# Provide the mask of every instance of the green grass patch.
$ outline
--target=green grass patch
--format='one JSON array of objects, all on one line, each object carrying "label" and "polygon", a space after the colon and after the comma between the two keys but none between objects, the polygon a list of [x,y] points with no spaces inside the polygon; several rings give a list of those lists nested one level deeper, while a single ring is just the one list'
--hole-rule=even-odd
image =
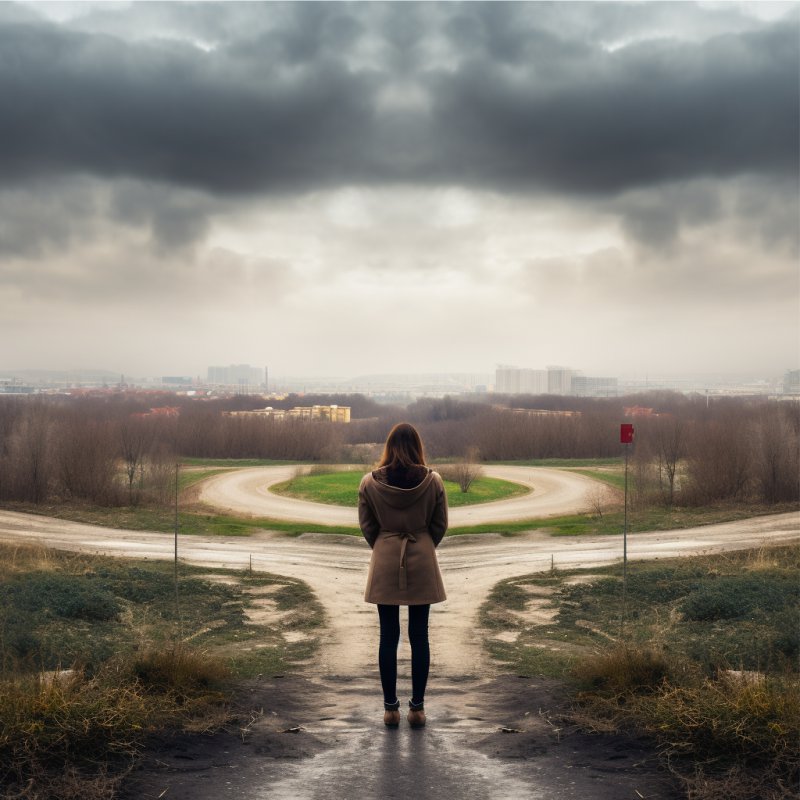
[{"label": "green grass patch", "polygon": [[[14,503],[5,505],[9,510],[49,516],[60,519],[112,528],[170,533],[174,531],[174,511],[169,508],[156,508],[140,506],[107,508],[66,503],[55,505],[41,505]],[[263,530],[276,531],[295,536],[304,533],[326,533],[342,535],[362,535],[356,526],[327,525],[221,514],[201,507],[196,507],[191,510],[178,511],[179,531],[181,535],[232,536],[248,536]]]},{"label": "green grass patch", "polygon": [[613,470],[609,469],[574,469],[570,471],[583,475],[592,479],[609,485],[616,489],[623,490],[625,482],[624,472],[622,468]]},{"label": "green grass patch", "polygon": [[178,479],[178,484],[179,492],[182,492],[191,487],[211,477],[230,471],[230,468],[201,468],[196,468],[179,470]]},{"label": "green grass patch", "polygon": [[[363,476],[360,471],[338,471],[325,474],[303,475],[295,477],[288,481],[271,486],[269,490],[281,495],[322,503],[355,507],[358,500],[358,487]],[[454,482],[444,481],[449,507],[497,501],[528,493],[529,489],[519,484],[495,478],[482,477],[475,480],[467,493],[463,493]]]},{"label": "green grass patch", "polygon": [[[556,536],[605,535],[622,534],[625,514],[621,511],[604,512],[601,517],[595,514],[578,514],[466,526],[460,526],[449,529],[448,535],[491,533],[510,535],[537,530],[542,530]],[[676,508],[670,509],[656,508],[628,512],[628,531],[633,534],[704,526],[790,511],[793,507],[785,507],[768,507]]]},{"label": "green grass patch", "polygon": [[183,466],[218,468],[232,468],[278,466],[290,465],[305,462],[300,462],[285,460],[263,459],[220,459],[202,458],[182,457],[179,463]]},{"label": "green grass patch", "polygon": [[[110,797],[147,736],[169,729],[206,730],[228,722],[232,680],[238,676],[283,674],[298,660],[312,655],[317,645],[316,633],[324,622],[322,609],[305,583],[275,575],[202,568],[180,564],[177,605],[172,565],[166,562],[124,561],[24,546],[0,545],[0,764],[0,795],[7,797],[80,797],[95,800]],[[260,595],[275,600],[276,614],[267,618],[256,604]],[[303,642],[288,642],[285,635],[292,630],[306,633]]]},{"label": "green grass patch", "polygon": [[207,569],[179,564],[178,601],[176,605],[173,565],[167,562],[127,561],[49,551],[26,560],[23,550],[0,545],[0,563],[4,567],[0,583],[0,666],[5,670],[49,670],[78,663],[92,672],[113,655],[131,655],[150,645],[160,647],[175,639],[211,650],[227,649],[231,642],[258,642],[262,636],[278,645],[282,642],[276,632],[248,622],[247,612],[260,590],[269,591],[281,612],[292,612],[293,626],[315,628],[323,623],[321,608],[306,585],[293,579],[259,573]]},{"label": "green grass patch", "polygon": [[536,459],[509,461],[496,461],[486,462],[487,465],[494,464],[499,465],[562,468],[591,467],[618,466],[622,464],[622,458],[612,458],[578,459]]},{"label": "green grass patch", "polygon": [[[294,537],[306,533],[324,533],[338,535],[362,536],[357,526],[333,525],[221,514],[201,506],[179,512],[179,531],[181,535],[230,536],[248,536],[261,531],[278,531]],[[112,528],[170,533],[174,531],[174,513],[170,508],[134,507],[103,508],[74,504],[42,505],[9,503],[4,506],[13,511],[50,516],[55,518]],[[453,527],[448,530],[447,536],[492,533],[510,536],[537,530],[560,536],[599,535],[622,535],[623,513],[611,512],[602,515],[582,514]],[[732,521],[795,510],[795,506],[787,505],[780,507],[741,507],[710,509],[657,509],[629,512],[629,532],[634,533],[686,528]]]},{"label": "green grass patch", "polygon": [[513,673],[522,675],[569,676],[575,699],[575,720],[583,726],[595,730],[623,729],[652,737],[694,797],[708,799],[779,798],[800,779],[800,758],[795,744],[800,738],[800,633],[796,624],[800,607],[800,548],[783,546],[718,555],[629,563],[625,624],[621,626],[622,596],[621,565],[589,570],[552,571],[515,578],[497,583],[480,610],[480,621],[487,633],[487,651]]}]

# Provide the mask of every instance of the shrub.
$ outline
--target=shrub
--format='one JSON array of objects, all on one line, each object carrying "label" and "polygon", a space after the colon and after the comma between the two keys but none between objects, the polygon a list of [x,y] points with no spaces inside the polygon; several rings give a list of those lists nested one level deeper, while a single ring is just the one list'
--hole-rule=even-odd
[{"label": "shrub", "polygon": [[183,702],[192,696],[209,692],[221,688],[225,680],[230,677],[230,669],[223,661],[204,652],[190,649],[179,645],[165,650],[152,650],[137,658],[133,665],[133,673],[136,678],[147,691],[168,694]]},{"label": "shrub", "polygon": [[573,677],[584,687],[611,693],[617,695],[630,692],[634,693],[653,692],[663,685],[672,672],[664,654],[651,649],[638,649],[622,646],[582,660],[573,669]]},{"label": "shrub", "polygon": [[713,762],[718,765],[738,764],[750,768],[765,768],[796,784],[800,774],[800,751],[796,746],[800,738],[800,693],[797,678],[767,678],[756,680],[724,674],[716,680],[706,680],[696,686],[667,686],[656,696],[631,701],[632,712],[646,725],[648,730],[656,732],[662,742],[662,747],[672,755],[684,755],[696,762]]},{"label": "shrub", "polygon": [[96,620],[100,621],[113,619],[119,613],[119,607],[113,594],[86,576],[73,576],[57,573],[44,573],[40,572],[27,575],[24,580],[18,579],[0,587],[0,598],[10,606],[26,611],[35,612],[45,611],[51,615],[71,619]]},{"label": "shrub", "polygon": [[[168,708],[168,704],[160,701],[156,703],[128,681],[107,680],[103,677],[88,679],[77,672],[70,680],[62,680],[33,676],[5,679],[0,686],[0,781],[11,790],[18,789],[20,793],[7,796],[54,798],[67,796],[64,782],[70,772],[73,784],[81,784],[78,775],[83,769],[97,777],[97,763],[108,759],[128,762],[137,750],[142,738]],[[33,786],[36,793],[25,793]]]},{"label": "shrub", "polygon": [[772,576],[766,577],[758,575],[742,575],[738,576],[721,576],[711,582],[704,583],[696,588],[678,608],[688,620],[707,621],[744,618],[756,611],[771,612],[782,610],[799,592],[798,587],[787,580],[778,581]]}]

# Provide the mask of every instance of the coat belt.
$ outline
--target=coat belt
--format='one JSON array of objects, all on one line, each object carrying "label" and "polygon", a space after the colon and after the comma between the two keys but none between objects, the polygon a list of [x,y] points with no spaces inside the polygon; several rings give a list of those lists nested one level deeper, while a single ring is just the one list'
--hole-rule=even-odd
[{"label": "coat belt", "polygon": [[406,591],[408,586],[407,581],[406,554],[406,550],[408,542],[416,543],[416,539],[414,533],[408,532],[381,532],[384,537],[399,537],[401,541],[399,570],[398,577],[398,586],[401,591]]}]

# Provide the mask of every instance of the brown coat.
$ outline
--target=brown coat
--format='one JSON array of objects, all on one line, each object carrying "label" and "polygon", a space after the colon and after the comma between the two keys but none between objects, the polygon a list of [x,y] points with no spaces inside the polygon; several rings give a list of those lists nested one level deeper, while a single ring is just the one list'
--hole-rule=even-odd
[{"label": "brown coat", "polygon": [[438,603],[447,599],[435,551],[447,528],[447,502],[441,477],[435,471],[430,471],[418,486],[408,489],[391,486],[376,479],[372,472],[365,475],[359,487],[359,521],[362,532],[372,551],[365,595],[365,600],[370,603],[393,605],[412,605]]}]

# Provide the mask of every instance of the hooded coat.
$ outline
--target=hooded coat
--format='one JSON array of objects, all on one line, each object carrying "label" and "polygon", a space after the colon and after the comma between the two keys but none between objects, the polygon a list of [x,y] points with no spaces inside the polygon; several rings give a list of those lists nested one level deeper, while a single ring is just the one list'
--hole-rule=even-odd
[{"label": "hooded coat", "polygon": [[359,523],[363,534],[372,551],[365,595],[365,602],[392,605],[416,605],[437,603],[445,600],[446,596],[435,550],[446,532],[448,523],[447,501],[442,480],[438,473],[430,470],[417,486],[407,489],[392,486],[378,479],[375,472],[364,475],[359,488]]}]

